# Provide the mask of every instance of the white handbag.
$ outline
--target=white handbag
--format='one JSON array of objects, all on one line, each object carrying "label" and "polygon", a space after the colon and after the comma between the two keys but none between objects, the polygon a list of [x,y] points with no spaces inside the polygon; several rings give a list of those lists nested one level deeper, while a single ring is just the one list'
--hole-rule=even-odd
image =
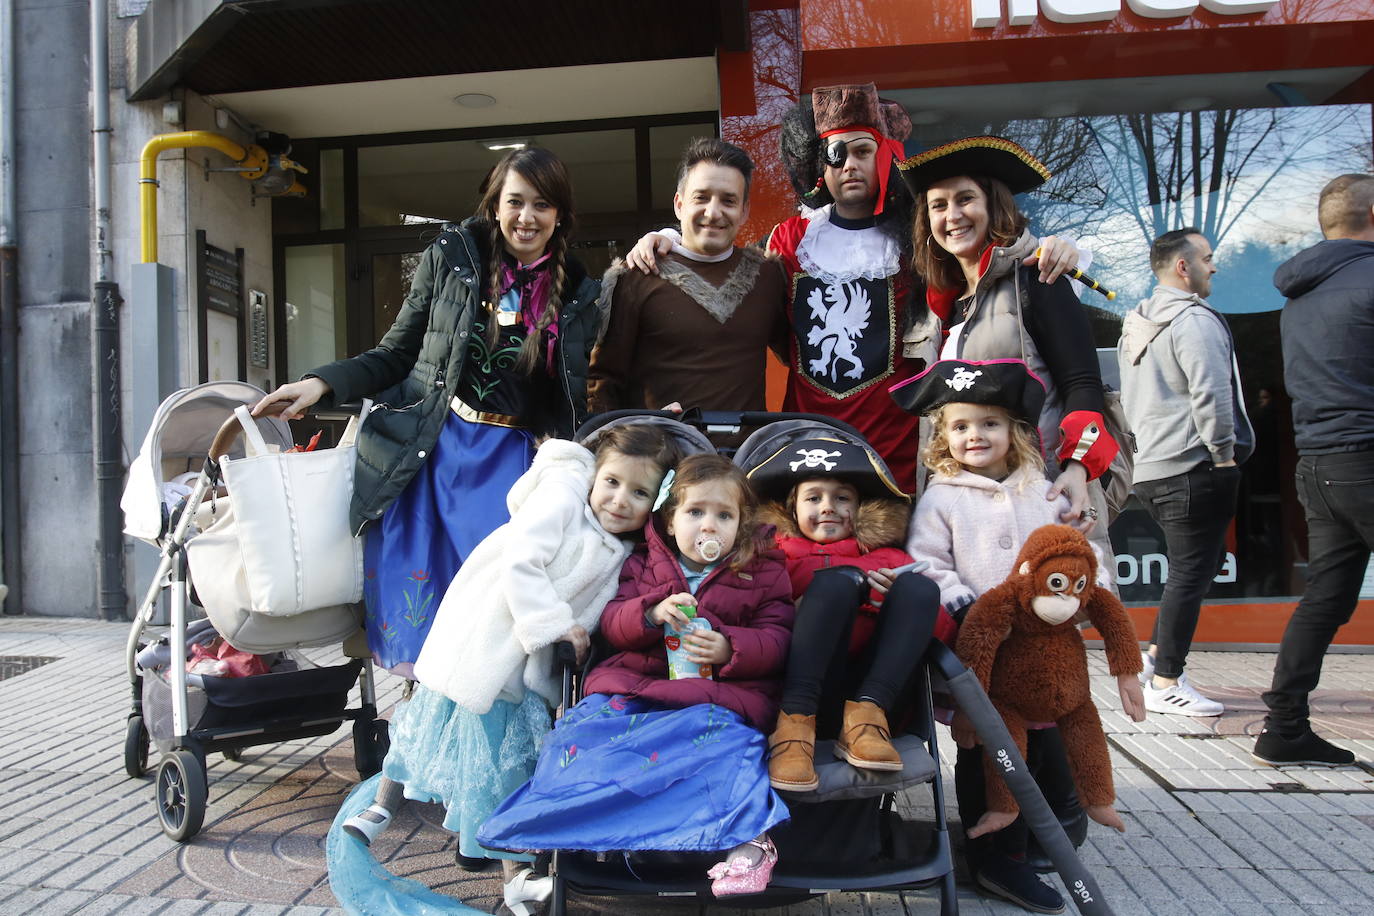
[{"label": "white handbag", "polygon": [[307,452],[270,452],[246,406],[234,410],[246,437],[246,456],[238,459],[221,458],[220,466],[229,497],[204,502],[197,514],[209,523],[186,545],[195,589],[206,610],[249,612],[273,616],[290,616],[333,606],[353,604],[361,600],[363,583],[363,544],[349,529],[349,509],[353,488],[358,418],[351,419],[337,447]]}]

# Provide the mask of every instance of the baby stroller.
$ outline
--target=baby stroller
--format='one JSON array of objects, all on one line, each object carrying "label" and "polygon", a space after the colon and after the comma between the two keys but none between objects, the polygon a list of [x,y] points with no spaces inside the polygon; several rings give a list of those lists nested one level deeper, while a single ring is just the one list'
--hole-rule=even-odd
[{"label": "baby stroller", "polygon": [[[126,663],[132,689],[132,709],[127,718],[124,763],[130,777],[144,777],[149,765],[150,742],[162,754],[155,773],[155,802],[164,834],[185,843],[201,829],[207,805],[206,755],[219,752],[234,760],[242,748],[331,733],[346,720],[352,720],[356,767],[363,777],[379,771],[388,743],[387,722],[378,719],[371,662],[359,657],[339,665],[318,667],[291,649],[336,645],[359,631],[362,610],[355,606],[328,607],[290,616],[269,616],[245,610],[211,613],[209,622],[189,620],[197,597],[188,576],[187,549],[204,524],[220,485],[219,459],[245,455],[234,408],[253,405],[266,394],[243,382],[223,381],[180,390],[160,404],[129,477],[121,503],[126,519],[125,532],[160,548],[160,562],[132,624],[126,648]],[[188,623],[197,642],[219,635],[235,649],[266,656],[269,673],[242,678],[187,674]],[[269,445],[289,449],[293,443],[287,424],[277,418],[260,418],[255,425]],[[168,594],[170,631],[145,645],[143,639],[164,588]],[[357,708],[347,709],[349,690],[359,681],[362,700]]]},{"label": "baby stroller", "polygon": [[[1039,793],[1004,725],[974,677],[943,644],[931,639],[907,699],[903,733],[892,740],[904,763],[900,773],[858,770],[833,755],[833,741],[817,741],[815,759],[820,788],[808,793],[782,793],[791,813],[791,821],[771,833],[780,855],[768,888],[762,894],[719,901],[755,908],[796,902],[830,891],[898,892],[935,889],[943,916],[957,914],[958,910],[932,697],[932,681],[941,682],[969,715],[990,753],[1005,756],[1011,767],[1007,777],[1029,823],[1064,878],[1081,912],[1110,913],[1090,875],[1085,872],[1057,819]],[[645,895],[715,903],[705,868],[719,856],[652,853],[611,856],[577,851],[554,851],[549,864],[555,881],[550,916],[566,916],[568,891],[590,896]],[[744,428],[756,428],[735,451],[734,462],[748,470],[800,439],[836,438],[871,450],[858,432],[842,422],[807,414],[705,414],[684,416],[711,433],[737,438]],[[579,700],[578,682],[595,661],[576,671],[570,646],[563,647],[563,709]],[[925,794],[929,818],[909,818],[897,809],[897,794],[914,789]]]}]

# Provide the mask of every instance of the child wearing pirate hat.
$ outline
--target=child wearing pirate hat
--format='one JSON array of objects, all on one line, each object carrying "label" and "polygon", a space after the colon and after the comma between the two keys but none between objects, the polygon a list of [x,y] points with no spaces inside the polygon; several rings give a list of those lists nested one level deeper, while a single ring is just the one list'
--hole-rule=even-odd
[{"label": "child wearing pirate hat", "polygon": [[[906,548],[913,557],[930,565],[926,573],[939,587],[942,604],[958,617],[984,592],[1005,581],[1026,538],[1039,527],[1057,523],[1070,502],[1062,494],[1052,501],[1035,425],[1047,396],[1042,381],[1019,359],[981,361],[941,360],[919,376],[891,388],[892,399],[903,409],[930,418],[932,435],[923,457],[933,476],[915,511]],[[1060,893],[1040,881],[1026,860],[1028,831],[1020,819],[1008,829],[967,841],[965,850],[970,872],[981,889],[1035,912],[1061,912],[1064,906]],[[1062,819],[1074,821],[1082,816],[1057,730],[1052,725],[1031,731],[1028,758],[1044,795]],[[963,824],[974,825],[986,809],[981,750],[956,717],[955,734],[960,747],[955,768],[958,806]],[[1107,585],[1111,567],[1098,552],[1099,585]]]},{"label": "child wearing pirate hat", "polygon": [[811,791],[819,785],[813,764],[818,712],[823,736],[839,731],[834,753],[860,770],[900,771],[903,762],[891,743],[889,719],[900,706],[901,695],[921,657],[920,647],[932,636],[948,641],[956,630],[952,619],[938,610],[938,589],[916,571],[894,576],[894,571],[912,562],[901,546],[910,516],[909,501],[880,457],[855,437],[819,432],[807,438],[783,439],[749,475],[764,504],[762,518],[778,526],[777,541],[785,556],[797,609],[778,723],[770,740],[770,781],[776,789]]}]

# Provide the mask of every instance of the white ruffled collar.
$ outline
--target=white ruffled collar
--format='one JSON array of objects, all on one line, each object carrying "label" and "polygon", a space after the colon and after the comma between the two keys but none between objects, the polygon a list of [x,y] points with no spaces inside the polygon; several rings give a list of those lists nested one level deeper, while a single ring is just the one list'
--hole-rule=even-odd
[{"label": "white ruffled collar", "polygon": [[807,217],[807,228],[796,249],[796,255],[801,268],[812,277],[827,283],[839,283],[862,279],[885,279],[897,273],[901,266],[901,250],[893,236],[875,226],[862,229],[848,229],[835,225],[830,218],[834,208],[832,203],[810,212]]}]

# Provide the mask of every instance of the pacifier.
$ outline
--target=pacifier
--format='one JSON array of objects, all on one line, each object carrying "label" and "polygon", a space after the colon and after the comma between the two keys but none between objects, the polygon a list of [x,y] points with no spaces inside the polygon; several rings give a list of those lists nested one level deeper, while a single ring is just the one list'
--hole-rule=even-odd
[{"label": "pacifier", "polygon": [[714,562],[719,559],[723,552],[723,546],[717,537],[703,534],[698,536],[695,541],[695,548],[699,556],[709,563]]}]

